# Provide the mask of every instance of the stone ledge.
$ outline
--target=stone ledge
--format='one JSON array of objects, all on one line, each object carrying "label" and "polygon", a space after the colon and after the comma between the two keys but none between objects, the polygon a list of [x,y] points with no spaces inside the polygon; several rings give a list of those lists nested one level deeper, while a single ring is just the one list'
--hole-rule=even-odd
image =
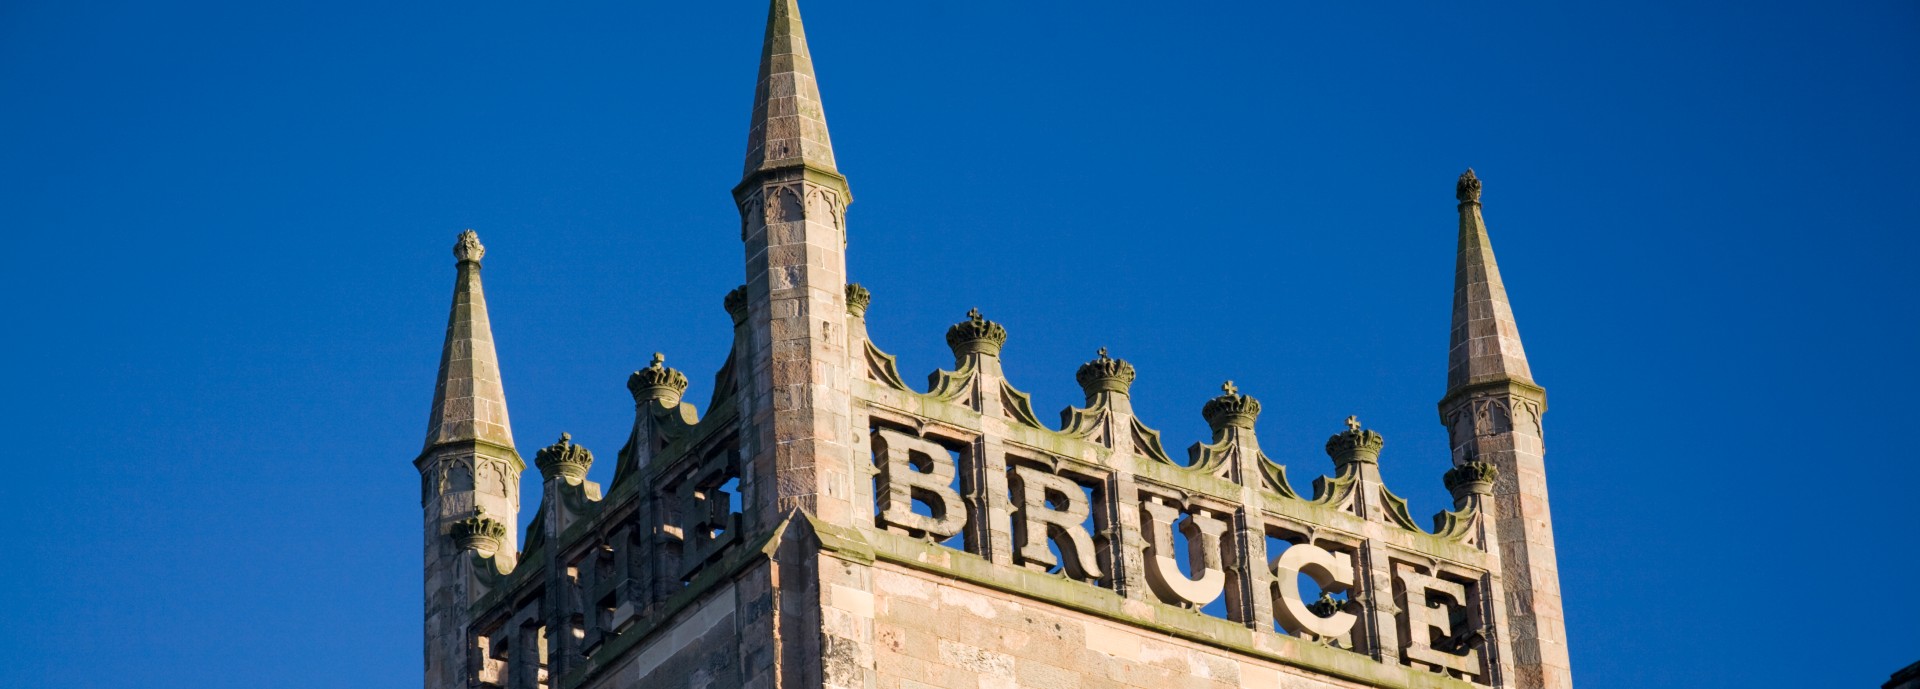
[{"label": "stone ledge", "polygon": [[[1408,667],[1388,665],[1369,656],[1305,642],[1289,636],[1249,628],[1237,623],[1154,602],[1128,600],[1108,590],[1053,575],[996,565],[978,556],[890,533],[866,532],[863,544],[876,560],[931,573],[1209,646],[1243,656],[1270,661],[1387,689],[1484,689],[1484,686]],[[822,538],[823,550],[835,547]],[[1145,611],[1145,618],[1127,611]]]}]

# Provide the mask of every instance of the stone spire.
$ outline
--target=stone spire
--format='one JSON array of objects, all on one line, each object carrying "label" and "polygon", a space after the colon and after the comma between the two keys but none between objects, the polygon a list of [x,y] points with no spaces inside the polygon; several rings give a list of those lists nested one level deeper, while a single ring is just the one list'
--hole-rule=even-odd
[{"label": "stone spire", "polygon": [[485,249],[471,229],[461,234],[453,252],[457,259],[457,277],[425,443],[427,449],[453,442],[477,441],[513,448],[513,443],[501,377],[480,276],[481,262]]},{"label": "stone spire", "polygon": [[1546,689],[1569,689],[1572,683],[1545,471],[1543,417],[1546,407],[1546,391],[1534,383],[1482,217],[1480,181],[1469,168],[1456,185],[1460,230],[1446,395],[1439,404],[1440,415],[1449,432],[1455,469],[1447,477],[1457,497],[1491,484],[1491,507],[1496,542],[1487,547],[1499,560],[1502,572],[1503,610],[1508,632],[1499,643],[1509,650],[1516,686]]},{"label": "stone spire", "polygon": [[414,462],[421,475],[424,525],[426,689],[463,689],[469,661],[468,627],[472,621],[469,607],[484,593],[475,582],[480,567],[511,568],[518,558],[519,544],[513,529],[519,510],[519,478],[526,465],[514,448],[497,358],[480,277],[481,259],[486,251],[472,230],[461,233],[454,248],[457,276],[424,449]]},{"label": "stone spire", "polygon": [[[742,519],[720,518],[726,538],[746,539],[748,534],[780,532],[770,563],[741,578],[743,590],[783,590],[774,615],[756,613],[757,623],[741,618],[742,657],[758,657],[779,669],[745,685],[873,687],[878,681],[872,658],[821,664],[820,649],[865,649],[874,637],[874,619],[830,617],[824,597],[798,593],[850,590],[859,596],[873,597],[871,571],[840,570],[820,548],[815,523],[834,530],[875,527],[873,462],[865,410],[853,407],[857,363],[864,366],[863,319],[850,316],[849,298],[864,296],[848,288],[846,210],[851,200],[845,178],[838,172],[796,0],[771,0],[741,182],[732,191],[741,219],[745,283],[743,293],[726,301],[737,327],[733,360]],[[713,541],[695,539],[684,557],[700,558]]]},{"label": "stone spire", "polygon": [[772,0],[766,31],[750,127],[744,174],[750,178],[759,171],[788,167],[805,166],[828,172],[837,172],[822,103],[796,0]]},{"label": "stone spire", "polygon": [[1470,384],[1509,380],[1531,385],[1532,379],[1517,327],[1497,265],[1482,215],[1480,199],[1482,183],[1469,168],[1459,179],[1456,190],[1459,218],[1458,252],[1449,357],[1448,390],[1453,391]]},{"label": "stone spire", "polygon": [[736,369],[741,375],[746,419],[740,448],[750,475],[741,479],[748,493],[774,501],[770,508],[754,510],[764,522],[755,528],[773,528],[781,516],[796,508],[831,523],[844,524],[873,510],[854,506],[855,483],[865,481],[864,434],[851,431],[854,359],[848,349],[845,210],[850,200],[845,179],[836,170],[796,0],[771,1],[751,123],[744,178],[732,191],[741,214],[746,284],[740,303],[738,322],[746,328],[746,348],[737,354]]}]

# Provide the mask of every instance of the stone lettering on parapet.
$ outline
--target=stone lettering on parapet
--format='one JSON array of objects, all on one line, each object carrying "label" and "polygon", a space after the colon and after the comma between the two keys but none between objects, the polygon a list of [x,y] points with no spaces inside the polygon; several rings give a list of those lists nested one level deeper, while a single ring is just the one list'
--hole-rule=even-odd
[{"label": "stone lettering on parapet", "polygon": [[[1334,474],[1314,479],[1310,498],[1293,492],[1283,467],[1262,454],[1252,432],[1260,404],[1230,383],[1202,409],[1215,436],[1190,448],[1186,462],[1176,461],[1160,447],[1160,435],[1133,417],[1128,393],[1135,374],[1132,366],[1103,352],[1078,374],[1088,406],[1064,411],[1060,429],[1040,425],[1025,395],[997,378],[1005,330],[974,311],[948,333],[956,358],[955,370],[937,372],[926,393],[907,388],[888,355],[866,342],[870,387],[866,398],[874,472],[874,523],[889,534],[951,546],[1001,565],[1051,574],[1128,599],[1217,617],[1307,642],[1482,684],[1490,684],[1495,662],[1488,655],[1497,567],[1485,536],[1491,481],[1480,463],[1448,473],[1456,505],[1436,516],[1432,532],[1415,525],[1404,501],[1386,489],[1377,470],[1384,438],[1353,419],[1326,443]],[[997,414],[1005,423],[955,423]]]}]

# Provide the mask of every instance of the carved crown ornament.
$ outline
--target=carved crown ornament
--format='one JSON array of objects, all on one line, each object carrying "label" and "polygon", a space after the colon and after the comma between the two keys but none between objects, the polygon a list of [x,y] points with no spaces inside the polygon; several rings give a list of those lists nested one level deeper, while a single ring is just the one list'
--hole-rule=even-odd
[{"label": "carved crown ornament", "polygon": [[1222,385],[1223,394],[1209,400],[1202,408],[1202,414],[1211,429],[1217,433],[1229,427],[1252,430],[1261,410],[1260,403],[1253,397],[1239,393],[1233,382],[1229,380]]},{"label": "carved crown ornament", "polygon": [[657,400],[669,404],[678,403],[690,383],[682,372],[664,365],[664,354],[655,352],[650,365],[646,368],[633,372],[628,379],[627,386],[636,404]]},{"label": "carved crown ornament", "polygon": [[871,294],[868,289],[857,283],[848,283],[845,288],[845,297],[848,314],[858,317],[864,317],[865,313],[871,302]]},{"label": "carved crown ornament", "polygon": [[1363,429],[1355,416],[1349,416],[1346,422],[1348,430],[1330,437],[1326,445],[1326,452],[1334,461],[1337,468],[1351,463],[1377,463],[1380,452],[1384,444],[1384,438],[1375,431]]},{"label": "carved crown ornament", "polygon": [[563,478],[573,480],[582,480],[593,463],[593,454],[584,447],[571,442],[570,433],[563,433],[555,444],[539,449],[536,455],[536,465],[546,479]]},{"label": "carved crown ornament", "polygon": [[1482,183],[1477,177],[1473,169],[1469,168],[1459,177],[1456,188],[1456,199],[1463,203],[1478,203],[1481,197],[1482,189]]},{"label": "carved crown ornament", "polygon": [[468,262],[479,263],[485,254],[485,247],[481,244],[475,231],[468,229],[461,233],[453,250],[458,262],[464,263]]},{"label": "carved crown ornament", "polygon": [[1134,367],[1127,361],[1110,357],[1107,348],[1100,347],[1097,358],[1082,365],[1076,373],[1076,379],[1089,399],[1103,392],[1126,394],[1137,376]]},{"label": "carved crown ornament", "polygon": [[470,550],[488,554],[498,551],[507,534],[507,527],[502,523],[488,516],[483,508],[476,506],[472,515],[466,519],[455,521],[451,527],[451,534],[457,545],[464,550]]},{"label": "carved crown ornament", "polygon": [[947,342],[957,358],[963,358],[969,354],[982,354],[997,357],[1007,339],[1007,331],[1002,325],[984,318],[977,308],[969,310],[967,319],[950,327],[946,335]]},{"label": "carved crown ornament", "polygon": [[1467,494],[1491,495],[1493,484],[1499,474],[1496,466],[1490,463],[1478,461],[1469,461],[1448,470],[1443,477],[1444,484],[1457,499]]}]

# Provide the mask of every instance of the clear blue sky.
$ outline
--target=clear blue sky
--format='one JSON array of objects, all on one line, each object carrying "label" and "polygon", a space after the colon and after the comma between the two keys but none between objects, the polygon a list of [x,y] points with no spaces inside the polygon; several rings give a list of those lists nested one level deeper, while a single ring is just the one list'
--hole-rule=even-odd
[{"label": "clear blue sky", "polygon": [[[1920,5],[1910,2],[1306,3],[808,1],[804,7],[841,166],[852,182],[850,273],[873,290],[872,333],[915,377],[949,361],[942,332],[974,305],[1008,327],[1007,370],[1048,411],[1078,400],[1072,371],[1102,344],[1137,365],[1136,408],[1178,448],[1204,436],[1199,407],[1229,377],[1265,404],[1260,438],[1300,485],[1331,468],[1319,447],[1350,413],[1386,434],[1385,475],[1423,517],[1443,507],[1446,453],[1434,406],[1443,389],[1455,234],[1453,179],[1469,164],[1485,179],[1486,213],[1537,378],[1550,390],[1549,471],[1576,677],[1581,687],[1870,687],[1920,656],[1920,535],[1916,535],[1915,219],[1920,213]],[[420,680],[419,451],[453,278],[449,248],[458,230],[475,227],[489,246],[486,279],[517,441],[528,454],[564,431],[610,458],[632,422],[624,376],[662,349],[704,400],[731,333],[720,299],[743,275],[736,216],[727,193],[738,177],[765,3],[28,2],[0,1],[0,269],[6,457],[0,504],[10,562],[0,569],[0,686],[105,688],[416,687]]]}]

